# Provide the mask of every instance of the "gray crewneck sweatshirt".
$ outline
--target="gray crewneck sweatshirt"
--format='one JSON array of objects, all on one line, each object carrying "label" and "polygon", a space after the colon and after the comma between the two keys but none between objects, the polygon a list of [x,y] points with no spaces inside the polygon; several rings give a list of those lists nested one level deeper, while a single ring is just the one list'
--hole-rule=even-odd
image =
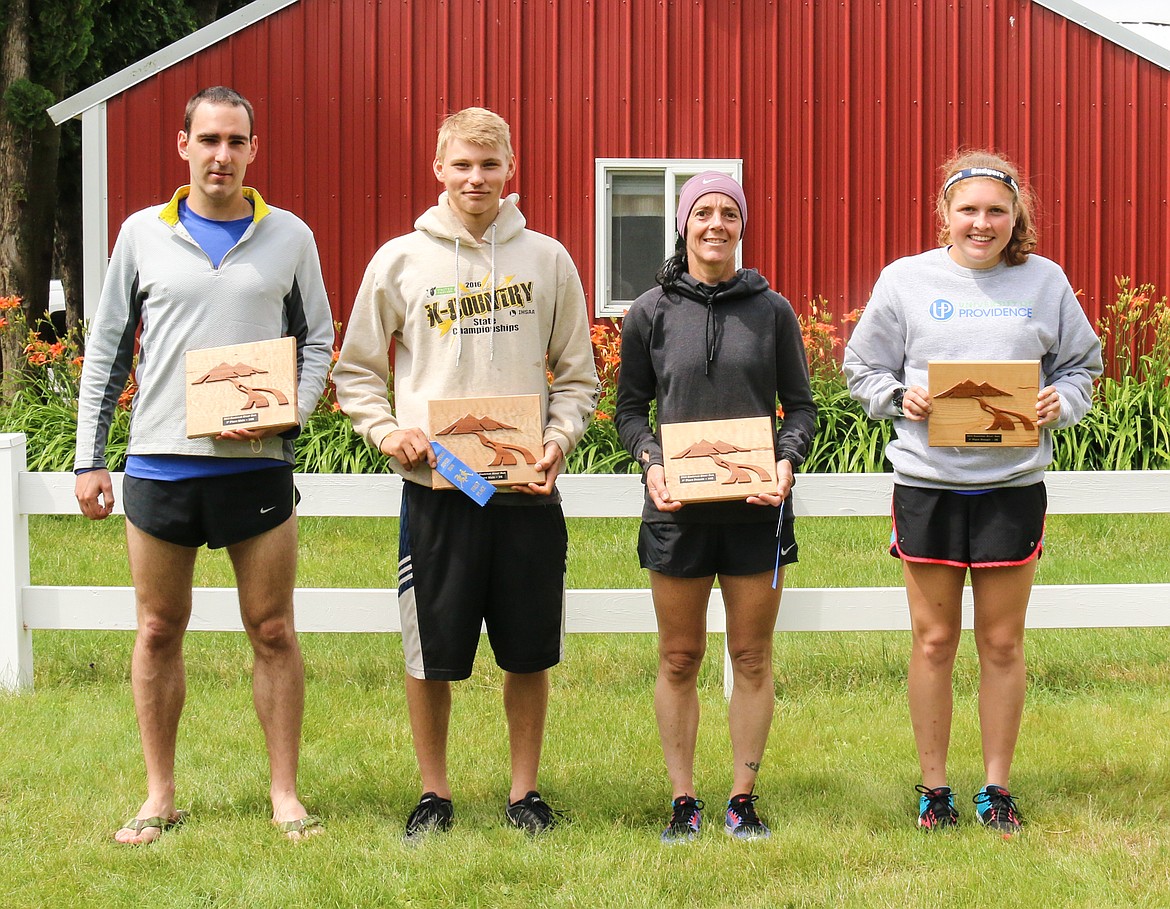
[{"label": "gray crewneck sweatshirt", "polygon": [[898,483],[931,488],[978,489],[1039,483],[1053,453],[1051,432],[1043,429],[1038,448],[928,447],[926,421],[909,421],[895,413],[891,398],[899,387],[926,386],[929,360],[1040,360],[1042,387],[1055,386],[1061,398],[1061,415],[1053,429],[1073,425],[1085,415],[1091,404],[1093,379],[1102,372],[1101,345],[1059,265],[1034,253],[1020,266],[1000,264],[988,269],[966,269],[953,261],[945,247],[894,261],[883,270],[845,351],[844,369],[852,396],[863,404],[871,418],[894,418],[896,437],[886,449]]}]

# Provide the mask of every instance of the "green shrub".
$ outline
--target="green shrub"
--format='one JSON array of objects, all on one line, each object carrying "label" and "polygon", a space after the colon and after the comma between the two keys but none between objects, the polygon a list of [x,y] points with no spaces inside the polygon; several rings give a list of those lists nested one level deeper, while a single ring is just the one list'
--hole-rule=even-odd
[{"label": "green shrub", "polygon": [[627,473],[640,473],[640,468],[620,443],[615,425],[611,416],[599,412],[587,429],[585,436],[566,460],[566,472],[584,474]]},{"label": "green shrub", "polygon": [[836,377],[812,376],[813,393],[819,409],[817,432],[802,471],[808,473],[882,472],[890,469],[883,453],[892,435],[892,422],[870,420],[861,405],[850,397],[843,374],[838,371]]},{"label": "green shrub", "polygon": [[1054,470],[1170,470],[1170,389],[1152,380],[1140,381],[1132,376],[1123,376],[1119,381],[1106,376],[1095,385],[1093,406],[1079,424],[1054,432]]},{"label": "green shrub", "polygon": [[310,473],[386,473],[386,459],[355,432],[348,417],[342,411],[319,406],[311,416],[296,442],[296,471]]},{"label": "green shrub", "polygon": [[[1132,286],[1128,278],[1117,279],[1118,294],[1097,325],[1105,357],[1105,376],[1094,385],[1094,407],[1078,425],[1054,432],[1054,470],[1170,469],[1170,309],[1151,284]],[[67,471],[72,467],[81,356],[76,336],[49,345],[23,323],[17,298],[0,299],[0,332],[23,332],[28,367],[15,398],[0,409],[0,432],[23,432],[28,438],[28,463],[32,470]],[[809,359],[812,388],[819,408],[818,432],[803,470],[807,472],[877,472],[890,470],[884,453],[892,432],[891,421],[870,421],[859,404],[851,399],[838,361],[842,336],[821,298],[815,298],[800,322]],[[595,416],[582,441],[567,460],[566,470],[573,473],[637,473],[638,467],[621,446],[613,421],[621,347],[620,332],[609,323],[598,323],[591,331],[602,389]],[[321,473],[376,473],[386,471],[385,459],[356,435],[337,405],[331,381],[297,442],[297,471]],[[107,452],[110,468],[118,470],[124,465],[129,425],[129,406],[136,387],[131,382],[122,396],[113,421]]]},{"label": "green shrub", "polygon": [[1118,295],[1106,308],[1096,327],[1102,343],[1105,375],[1095,384],[1093,406],[1078,425],[1054,432],[1054,470],[1089,470],[1170,469],[1170,307],[1165,296],[1158,296],[1152,284],[1133,286],[1129,277],[1117,277]]}]

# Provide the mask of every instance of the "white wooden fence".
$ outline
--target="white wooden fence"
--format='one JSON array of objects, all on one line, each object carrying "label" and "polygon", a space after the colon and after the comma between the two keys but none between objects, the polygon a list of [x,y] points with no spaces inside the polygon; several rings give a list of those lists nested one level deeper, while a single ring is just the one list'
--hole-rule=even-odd
[{"label": "white wooden fence", "polygon": [[[30,585],[28,514],[77,514],[72,474],[27,472],[23,434],[0,434],[0,689],[31,687],[33,675],[32,631],[40,629],[135,629],[133,588]],[[1028,627],[1125,627],[1170,625],[1170,583],[1035,586],[1028,614]],[[910,626],[902,587],[884,588],[790,588],[785,591],[777,625],[779,631],[903,630]],[[1170,471],[1051,473],[1047,477],[1050,514],[1170,513]],[[299,588],[296,593],[296,625],[301,632],[400,632],[395,590]],[[401,481],[391,475],[303,475],[296,477],[303,499],[297,510],[301,516],[398,516]],[[801,517],[888,515],[892,481],[890,475],[800,475],[796,493],[796,514]],[[572,632],[653,632],[655,621],[648,589],[574,589],[567,592],[567,631]],[[641,510],[642,487],[636,475],[567,476],[558,479],[568,517],[638,516]],[[200,588],[195,591],[190,630],[242,630],[234,588]],[[715,633],[726,629],[722,603],[717,589],[712,597],[708,628]],[[965,593],[964,624],[970,628],[972,613],[969,587]],[[1095,552],[1077,552],[1064,557],[1093,560]],[[120,475],[114,475],[116,497],[120,500]],[[1125,545],[1115,539],[1104,545]]]}]

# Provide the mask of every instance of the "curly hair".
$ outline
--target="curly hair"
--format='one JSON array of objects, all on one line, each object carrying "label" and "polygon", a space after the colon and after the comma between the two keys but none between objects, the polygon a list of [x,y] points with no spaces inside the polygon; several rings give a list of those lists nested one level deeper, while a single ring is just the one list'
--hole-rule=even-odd
[{"label": "curly hair", "polygon": [[655,275],[656,282],[665,289],[673,289],[678,283],[682,275],[688,273],[689,265],[685,241],[680,235],[676,240],[675,252],[665,260]]},{"label": "curly hair", "polygon": [[949,245],[951,239],[947,223],[950,200],[957,182],[947,189],[946,185],[949,178],[960,171],[973,168],[985,168],[1001,171],[1009,176],[1016,184],[1014,209],[1015,219],[1011,236],[1003,253],[1004,262],[1010,266],[1023,264],[1030,253],[1036,250],[1038,239],[1033,217],[1036,201],[1031,189],[1024,182],[1017,167],[1006,157],[994,151],[983,149],[961,149],[941,166],[942,179],[936,202],[936,210],[940,226],[938,239],[941,245]]}]

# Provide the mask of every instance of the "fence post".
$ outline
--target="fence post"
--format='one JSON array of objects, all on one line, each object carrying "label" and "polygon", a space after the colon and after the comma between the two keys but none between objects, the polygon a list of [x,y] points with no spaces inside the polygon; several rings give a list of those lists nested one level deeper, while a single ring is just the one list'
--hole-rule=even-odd
[{"label": "fence post", "polygon": [[726,634],[724,637],[724,647],[722,656],[723,660],[723,687],[725,700],[729,702],[733,693],[734,683],[734,677],[731,657],[727,642]]},{"label": "fence post", "polygon": [[30,582],[28,527],[27,516],[20,507],[19,492],[20,475],[26,469],[26,442],[24,434],[0,434],[0,689],[31,688],[33,681],[33,656],[31,631],[23,624],[22,591]]}]

